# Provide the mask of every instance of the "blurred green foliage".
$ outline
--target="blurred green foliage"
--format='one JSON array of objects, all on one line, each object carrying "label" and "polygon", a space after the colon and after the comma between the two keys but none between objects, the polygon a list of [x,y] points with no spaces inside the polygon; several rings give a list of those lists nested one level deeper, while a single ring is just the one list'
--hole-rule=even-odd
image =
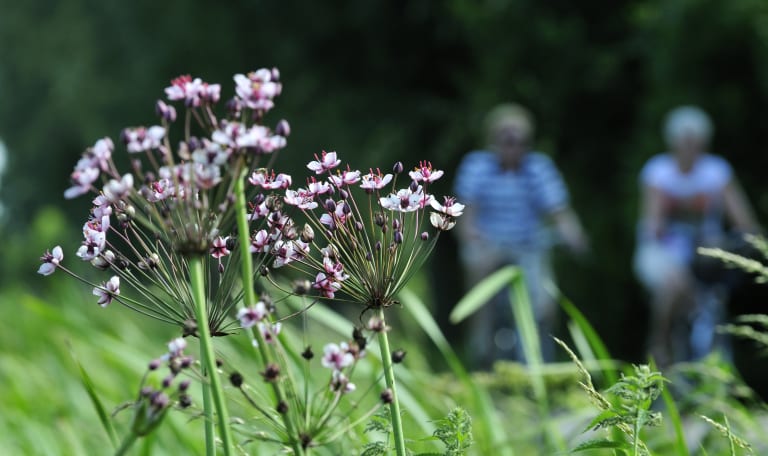
[{"label": "blurred green foliage", "polygon": [[[362,168],[426,158],[450,172],[469,149],[482,146],[482,114],[499,101],[516,100],[530,107],[538,119],[537,147],[553,156],[562,169],[594,247],[592,260],[582,264],[566,257],[559,260],[560,286],[583,310],[618,357],[637,359],[643,355],[645,301],[630,272],[636,213],[637,172],[648,156],[663,150],[659,123],[665,111],[680,103],[698,103],[713,115],[717,129],[713,150],[730,158],[762,217],[768,212],[768,184],[762,177],[768,144],[768,5],[764,0],[668,0],[586,1],[486,0],[326,2],[276,1],[120,1],[72,0],[24,2],[0,1],[0,133],[11,154],[0,197],[8,209],[0,229],[3,246],[0,287],[19,281],[36,285],[34,258],[53,242],[44,226],[71,252],[87,210],[87,200],[62,202],[69,172],[83,149],[105,134],[117,138],[122,127],[153,122],[153,102],[170,79],[185,72],[222,83],[225,96],[232,94],[231,74],[265,66],[279,66],[286,89],[272,118],[288,117],[295,131],[279,166],[295,172],[319,149],[335,149]],[[434,299],[447,314],[461,290],[452,239],[445,237],[433,266]],[[51,204],[61,208],[62,213],[43,209]],[[448,180],[436,191],[450,192]]]}]

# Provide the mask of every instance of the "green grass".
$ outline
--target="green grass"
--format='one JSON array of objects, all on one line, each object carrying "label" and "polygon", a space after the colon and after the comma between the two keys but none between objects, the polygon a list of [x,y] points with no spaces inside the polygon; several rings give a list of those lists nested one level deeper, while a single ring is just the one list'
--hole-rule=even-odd
[{"label": "green grass", "polygon": [[[174,328],[145,319],[116,305],[100,309],[87,289],[58,277],[51,277],[32,288],[13,287],[0,290],[0,316],[6,324],[0,335],[0,422],[0,448],[8,454],[83,455],[113,453],[114,443],[82,381],[79,363],[84,368],[107,416],[125,402],[134,398],[148,362],[166,351],[166,342],[178,334]],[[390,309],[408,324],[393,328],[391,337],[395,347],[404,347],[409,354],[404,363],[396,366],[408,445],[417,454],[440,454],[443,446],[431,436],[440,420],[458,404],[472,416],[474,443],[468,454],[538,454],[549,433],[555,432],[566,449],[597,436],[581,432],[595,412],[578,386],[579,374],[573,363],[539,364],[534,368],[501,362],[493,373],[470,373],[436,323],[422,293],[405,290],[399,295],[403,307]],[[726,415],[731,432],[752,444],[756,455],[768,450],[768,438],[760,431],[766,424],[765,405],[747,391],[736,374],[716,358],[703,363],[677,366],[667,376],[673,381],[664,397],[662,427],[644,430],[644,439],[655,454],[693,455],[701,447],[709,454],[730,454],[731,441],[698,416],[705,415],[724,423]],[[199,388],[192,388],[194,405],[190,412],[172,411],[164,424],[149,438],[140,440],[129,455],[202,454],[204,446]],[[317,305],[285,329],[285,338],[294,341],[292,349],[301,351],[308,342],[320,353],[324,343],[348,339],[360,309],[335,305]],[[587,369],[607,381],[624,367],[610,360],[606,347],[572,302],[565,306],[572,338],[568,343],[575,348]],[[258,368],[252,362],[249,339],[243,335],[215,340],[226,372],[237,369],[256,387],[262,385]],[[378,392],[383,386],[376,344],[371,344],[365,362],[360,363],[353,379],[361,390],[376,385],[349,417],[362,417],[364,409],[377,401]],[[241,442],[255,429],[256,414],[231,387],[224,385],[234,416],[246,423],[236,427],[236,441]],[[311,454],[355,454],[364,444],[381,436],[364,434],[365,420],[330,447]],[[117,441],[125,435],[132,413],[124,410],[111,420]],[[277,446],[250,444],[242,447],[248,454],[277,454]],[[316,377],[312,387],[322,388],[328,379]],[[583,454],[613,454],[608,450],[597,450]],[[435,366],[449,366],[445,372],[435,372]],[[299,330],[304,324],[309,330],[309,337]],[[257,400],[266,400],[267,394],[256,394]],[[525,319],[525,308],[516,310]]]}]

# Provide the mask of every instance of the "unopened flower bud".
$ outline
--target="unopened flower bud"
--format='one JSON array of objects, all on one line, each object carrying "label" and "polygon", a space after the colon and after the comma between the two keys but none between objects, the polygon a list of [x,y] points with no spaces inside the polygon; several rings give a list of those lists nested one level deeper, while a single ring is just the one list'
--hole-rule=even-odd
[{"label": "unopened flower bud", "polygon": [[222,274],[224,273],[225,269],[223,263],[219,262],[217,268],[219,273]]},{"label": "unopened flower bud", "polygon": [[394,230],[399,230],[401,225],[400,219],[396,218],[394,220],[393,218],[392,226]]},{"label": "unopened flower bud", "polygon": [[280,372],[280,368],[276,363],[271,363],[266,366],[265,370],[262,374],[266,382],[271,382],[276,381],[279,376]]},{"label": "unopened flower bud", "polygon": [[176,109],[172,106],[167,104],[162,100],[158,100],[156,104],[156,112],[158,116],[167,121],[172,122],[176,120],[177,116]]},{"label": "unopened flower bud", "polygon": [[325,202],[324,206],[326,210],[330,212],[334,212],[336,208],[336,203],[331,199],[327,199]]},{"label": "unopened flower bud", "polygon": [[382,213],[378,212],[374,215],[374,221],[377,226],[382,227],[386,223],[386,219],[384,215]]},{"label": "unopened flower bud", "polygon": [[174,380],[175,376],[171,374],[163,378],[162,383],[162,387],[164,388],[168,388]]},{"label": "unopened flower bud", "polygon": [[265,277],[269,275],[269,269],[267,266],[263,265],[259,268],[259,272],[261,276]]},{"label": "unopened flower bud", "polygon": [[305,224],[301,232],[300,238],[302,242],[306,243],[310,243],[313,242],[315,235],[313,228],[308,224]]},{"label": "unopened flower bud", "polygon": [[394,399],[392,392],[389,388],[386,388],[380,395],[381,401],[385,404],[391,404]]},{"label": "unopened flower bud", "polygon": [[224,365],[224,363],[222,359],[218,358],[216,358],[215,362],[217,367],[220,368]]},{"label": "unopened flower bud", "polygon": [[347,190],[341,189],[339,191],[339,195],[342,200],[347,200],[349,197],[349,193]]},{"label": "unopened flower bud", "polygon": [[394,236],[394,242],[397,244],[401,244],[403,241],[403,236],[401,231],[395,231]]},{"label": "unopened flower bud", "polygon": [[383,320],[373,315],[368,322],[367,327],[370,331],[378,333],[386,331],[389,329]]},{"label": "unopened flower bud", "polygon": [[308,294],[312,288],[312,285],[310,281],[306,279],[298,279],[293,282],[293,293],[298,296],[302,296]]},{"label": "unopened flower bud", "polygon": [[161,410],[165,408],[169,405],[170,401],[169,397],[164,393],[159,393],[154,396],[151,401],[152,404],[156,409]]},{"label": "unopened flower bud", "polygon": [[239,388],[242,386],[244,380],[242,375],[238,372],[232,372],[229,378],[230,382],[234,387]]},{"label": "unopened flower bud", "polygon": [[237,247],[237,237],[233,235],[234,236],[228,236],[226,242],[226,249],[232,251]]},{"label": "unopened flower bud", "polygon": [[178,390],[181,392],[187,391],[190,385],[190,381],[188,380],[184,380],[179,383]]},{"label": "unopened flower bud", "polygon": [[183,369],[189,368],[193,363],[195,359],[190,356],[186,356],[180,359],[180,367]]},{"label": "unopened flower bud", "polygon": [[301,356],[308,361],[314,358],[314,354],[310,346],[307,346],[303,352],[302,352]]},{"label": "unopened flower bud", "polygon": [[415,193],[416,192],[418,191],[419,183],[413,180],[409,186],[410,191]]},{"label": "unopened flower bud", "polygon": [[377,241],[374,247],[374,248],[377,252],[381,250],[382,246],[381,242],[379,241]]},{"label": "unopened flower bud", "polygon": [[403,172],[404,168],[404,167],[401,161],[397,161],[394,165],[393,168],[393,172],[396,174]]},{"label": "unopened flower bud", "polygon": [[287,120],[283,119],[281,119],[277,124],[276,128],[275,129],[275,133],[280,136],[287,137],[291,134],[291,130],[290,126]]},{"label": "unopened flower bud", "polygon": [[283,414],[287,413],[288,409],[288,404],[284,401],[281,400],[277,405],[276,410],[277,408],[278,413]]},{"label": "unopened flower bud", "polygon": [[364,227],[364,225],[359,221],[355,221],[355,229],[358,231],[363,231]]},{"label": "unopened flower bud", "polygon": [[154,390],[149,386],[145,386],[141,389],[140,394],[143,397],[148,397],[153,394]]},{"label": "unopened flower bud", "polygon": [[278,82],[280,79],[280,72],[278,68],[277,67],[273,67],[271,70],[271,78],[273,82]]},{"label": "unopened flower bud", "polygon": [[154,370],[158,369],[162,362],[162,361],[158,359],[154,359],[156,360],[153,360],[149,363],[148,368],[150,370]]},{"label": "unopened flower bud", "polygon": [[398,350],[393,351],[391,355],[391,359],[394,364],[398,364],[401,363],[406,355],[406,351],[402,349],[398,349]]},{"label": "unopened flower bud", "polygon": [[421,233],[421,240],[423,241],[427,241],[429,238],[429,233],[425,231]]},{"label": "unopened flower bud", "polygon": [[186,394],[181,394],[179,397],[179,407],[183,408],[187,408],[191,406],[192,404],[192,400],[190,395]]}]

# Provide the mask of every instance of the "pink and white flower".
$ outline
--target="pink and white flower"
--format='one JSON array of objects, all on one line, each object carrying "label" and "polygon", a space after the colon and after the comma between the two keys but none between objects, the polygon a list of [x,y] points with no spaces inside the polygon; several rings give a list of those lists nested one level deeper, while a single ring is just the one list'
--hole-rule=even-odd
[{"label": "pink and white flower", "polygon": [[276,74],[272,71],[265,68],[246,74],[235,74],[234,81],[236,85],[235,91],[240,98],[248,108],[263,111],[268,111],[274,107],[273,98],[281,94],[282,88],[281,83],[277,81]]},{"label": "pink and white flower", "polygon": [[332,374],[330,385],[331,391],[338,392],[345,394],[353,392],[356,390],[356,386],[354,383],[350,382],[346,375],[339,371],[335,369]]},{"label": "pink and white flower", "polygon": [[172,80],[171,85],[164,90],[169,100],[173,101],[180,100],[184,100],[186,106],[191,107],[198,107],[205,101],[214,103],[218,101],[220,97],[220,84],[209,84],[204,82],[199,78],[192,79],[191,75],[182,75]]},{"label": "pink and white flower", "polygon": [[106,282],[99,286],[93,288],[93,294],[99,298],[97,303],[102,307],[105,307],[111,303],[114,298],[120,294],[120,280],[118,276],[113,276]]},{"label": "pink and white flower", "polygon": [[52,252],[46,251],[40,259],[43,262],[40,266],[37,272],[42,275],[47,276],[53,274],[60,263],[63,259],[63,251],[61,247],[57,245],[53,248]]},{"label": "pink and white flower", "polygon": [[240,322],[242,328],[248,329],[260,322],[267,316],[268,312],[266,305],[263,301],[259,301],[253,306],[240,309],[237,314],[237,317]]},{"label": "pink and white flower", "polygon": [[104,137],[104,138],[97,140],[93,147],[88,151],[93,161],[93,164],[98,166],[102,171],[107,171],[109,166],[109,162],[112,152],[114,149],[114,145],[112,141],[109,137]]},{"label": "pink and white flower", "polygon": [[222,145],[204,138],[202,141],[202,146],[196,149],[192,154],[192,158],[195,163],[206,165],[214,165],[218,166],[226,164],[230,156],[230,151],[225,150]]},{"label": "pink and white flower", "polygon": [[225,237],[217,236],[212,243],[210,250],[210,253],[213,258],[219,259],[226,256],[232,252],[227,248],[227,241],[229,240],[229,236]]},{"label": "pink and white flower", "polygon": [[271,248],[271,244],[272,240],[269,235],[267,231],[263,229],[259,231],[252,237],[250,249],[251,253],[268,253]]},{"label": "pink and white flower", "polygon": [[85,261],[90,261],[98,256],[106,248],[106,232],[109,228],[109,217],[104,215],[100,220],[96,219],[88,221],[83,228],[84,241],[79,249],[77,250],[76,255]]},{"label": "pink and white flower", "polygon": [[305,189],[300,189],[294,190],[286,190],[286,194],[284,198],[285,203],[299,208],[303,210],[312,210],[318,207],[318,203],[314,201],[315,195]]},{"label": "pink and white flower", "polygon": [[321,363],[324,367],[339,371],[353,364],[355,360],[354,354],[350,353],[348,344],[345,341],[340,344],[332,343],[326,344],[323,350],[323,355]]},{"label": "pink and white flower", "polygon": [[320,158],[315,154],[315,160],[308,163],[307,168],[313,171],[317,174],[321,174],[332,169],[336,168],[341,162],[337,157],[337,152],[330,152],[322,151]]},{"label": "pink and white flower", "polygon": [[109,200],[105,195],[102,194],[94,198],[92,202],[93,206],[92,211],[93,216],[100,219],[105,216],[108,216],[112,214],[112,208],[111,204]]},{"label": "pink and white flower", "polygon": [[286,189],[292,185],[292,179],[290,175],[282,173],[276,175],[274,171],[268,173],[266,169],[259,169],[261,170],[254,171],[248,180],[253,186],[259,186],[263,189],[267,190]]},{"label": "pink and white flower", "polygon": [[66,190],[63,195],[67,199],[72,199],[84,194],[91,190],[93,182],[97,180],[100,174],[99,168],[90,167],[80,169],[76,168],[71,175],[71,179],[74,185]]},{"label": "pink and white flower", "polygon": [[112,179],[104,186],[103,191],[104,196],[111,202],[114,203],[123,199],[127,196],[133,188],[134,180],[132,174],[129,173],[122,176],[121,180]]},{"label": "pink and white flower", "polygon": [[370,193],[376,190],[380,190],[383,188],[392,180],[393,176],[389,174],[384,175],[377,167],[376,172],[371,169],[369,173],[362,176],[362,182],[360,186],[362,188],[367,192]]},{"label": "pink and white flower", "polygon": [[312,285],[313,288],[320,291],[321,295],[329,299],[333,299],[335,296],[335,292],[341,289],[341,284],[335,280],[331,277],[327,276],[324,272],[319,272],[316,276],[315,280]]},{"label": "pink and white flower", "polygon": [[462,215],[465,205],[458,203],[454,197],[450,197],[446,196],[444,199],[444,204],[440,204],[436,199],[432,199],[430,202],[431,207],[437,211],[443,214],[453,217],[458,217]]},{"label": "pink and white flower", "polygon": [[427,161],[421,161],[418,166],[413,171],[409,172],[409,176],[416,182],[422,182],[430,183],[435,181],[441,177],[445,172],[441,170],[433,170],[431,162]]},{"label": "pink and white flower", "polygon": [[327,193],[331,190],[331,186],[326,182],[320,181],[316,181],[315,177],[308,178],[307,191],[316,196]]},{"label": "pink and white flower", "polygon": [[273,323],[269,323],[261,321],[257,324],[259,331],[260,331],[265,342],[269,344],[273,343],[281,331],[282,326],[280,322]]},{"label": "pink and white flower", "polygon": [[179,337],[170,341],[167,346],[168,348],[168,355],[171,357],[177,357],[183,355],[183,350],[187,347],[187,343],[185,339],[181,337]]},{"label": "pink and white flower", "polygon": [[330,182],[337,187],[341,187],[345,185],[352,185],[360,181],[361,177],[361,172],[357,170],[350,170],[348,166],[348,169],[343,171],[337,171],[337,175],[330,175],[329,178]]},{"label": "pink and white flower", "polygon": [[121,137],[129,153],[137,153],[159,148],[161,145],[166,133],[165,127],[159,126],[153,126],[148,128],[143,127],[131,128],[127,128],[123,130]]},{"label": "pink and white flower", "polygon": [[399,190],[396,194],[390,194],[389,196],[380,198],[380,203],[383,208],[399,212],[411,212],[422,209],[434,199],[433,195],[425,194],[422,187],[418,186],[415,192],[408,188]]}]

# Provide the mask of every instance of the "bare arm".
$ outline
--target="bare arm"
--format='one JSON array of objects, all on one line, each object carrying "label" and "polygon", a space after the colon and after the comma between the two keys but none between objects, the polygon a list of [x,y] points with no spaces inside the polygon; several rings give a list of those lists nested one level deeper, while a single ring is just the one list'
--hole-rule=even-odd
[{"label": "bare arm", "polygon": [[661,189],[645,185],[642,190],[640,210],[640,219],[644,224],[643,229],[645,235],[655,238],[659,237],[663,231],[665,224],[663,206],[663,195]]},{"label": "bare arm", "polygon": [[569,248],[574,252],[580,254],[586,253],[589,249],[589,242],[586,236],[576,213],[570,207],[566,207],[552,213],[552,218],[561,237]]},{"label": "bare arm", "polygon": [[735,229],[746,232],[754,232],[759,230],[759,226],[754,215],[754,213],[738,181],[734,178],[729,182],[724,191],[724,201],[726,214]]}]

